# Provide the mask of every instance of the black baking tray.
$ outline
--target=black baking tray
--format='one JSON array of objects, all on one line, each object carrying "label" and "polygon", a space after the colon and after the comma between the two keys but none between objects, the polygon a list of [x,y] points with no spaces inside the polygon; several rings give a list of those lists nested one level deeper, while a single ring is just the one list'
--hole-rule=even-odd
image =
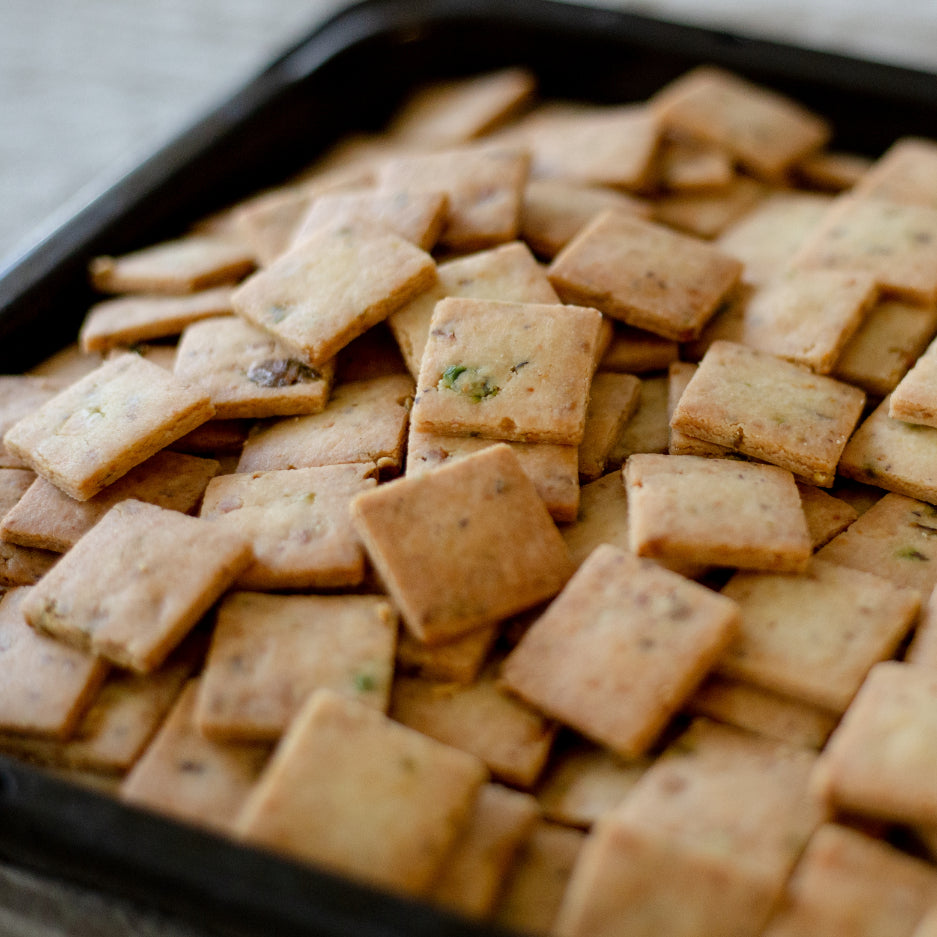
[{"label": "black baking tray", "polygon": [[[0,269],[0,372],[20,371],[73,340],[92,296],[86,274],[89,259],[101,253],[117,254],[178,233],[199,217],[264,186],[283,181],[347,131],[379,129],[407,93],[420,82],[520,64],[535,70],[543,95],[610,103],[640,100],[693,65],[717,63],[796,98],[834,121],[834,147],[875,156],[901,135],[935,136],[937,129],[937,75],[609,10],[536,0],[367,0],[336,15],[287,51],[233,97],[81,209],[64,224]],[[0,855],[24,866],[135,900],[199,924],[209,932],[244,937],[402,937],[406,935],[494,935],[496,931],[127,806],[8,759],[0,758]]]}]

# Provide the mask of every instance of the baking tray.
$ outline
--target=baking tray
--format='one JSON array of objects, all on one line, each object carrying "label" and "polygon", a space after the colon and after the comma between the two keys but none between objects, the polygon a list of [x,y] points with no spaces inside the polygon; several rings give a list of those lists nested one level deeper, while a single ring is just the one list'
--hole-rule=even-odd
[{"label": "baking tray", "polygon": [[[720,64],[795,97],[834,121],[834,147],[876,156],[901,134],[933,135],[937,124],[937,75],[614,11],[534,0],[367,0],[333,17],[285,53],[235,95],[0,270],[0,373],[21,371],[74,339],[92,296],[86,277],[88,260],[100,253],[118,254],[177,233],[195,219],[261,187],[280,182],[349,130],[378,130],[405,94],[419,82],[521,63],[535,70],[543,94],[607,103],[640,100],[692,66],[705,62]],[[8,759],[0,757],[0,854],[12,862],[144,903],[204,926],[208,932],[246,937],[412,937],[422,935],[495,935],[496,931],[127,806]]]}]

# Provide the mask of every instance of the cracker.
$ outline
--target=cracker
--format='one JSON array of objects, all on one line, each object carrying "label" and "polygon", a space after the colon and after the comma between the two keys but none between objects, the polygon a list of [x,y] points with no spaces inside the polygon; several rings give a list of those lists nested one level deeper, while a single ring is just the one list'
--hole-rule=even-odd
[{"label": "cracker", "polygon": [[4,515],[0,529],[3,539],[24,546],[59,552],[66,552],[116,503],[131,498],[188,514],[198,503],[210,480],[220,468],[217,461],[163,450],[134,468],[121,478],[87,501],[75,501],[43,478],[37,478],[12,509]]},{"label": "cracker", "polygon": [[101,363],[99,355],[84,352],[76,342],[68,345],[44,359],[26,372],[27,376],[47,378],[58,386],[65,386],[79,379],[94,369]]},{"label": "cracker", "polygon": [[305,216],[316,194],[306,186],[290,185],[267,191],[236,206],[233,211],[232,229],[251,250],[259,267],[267,266],[290,247],[295,231]]},{"label": "cracker", "polygon": [[343,348],[336,357],[336,383],[346,383],[390,375],[407,373],[407,367],[394,338],[385,322],[373,327]]},{"label": "cracker", "polygon": [[92,655],[62,644],[34,631],[23,618],[22,605],[29,593],[28,587],[11,589],[0,601],[0,731],[65,739],[72,733],[85,710],[97,694],[108,671],[107,664]]},{"label": "cracker", "polygon": [[414,637],[405,629],[401,630],[398,639],[396,660],[399,671],[404,674],[416,674],[426,679],[467,684],[471,683],[477,678],[486,659],[499,634],[500,624],[478,629],[445,644],[429,647]]},{"label": "cracker", "polygon": [[937,143],[933,140],[916,137],[902,137],[894,142],[858,179],[853,190],[855,194],[910,205],[921,205],[937,209]]},{"label": "cracker", "polygon": [[167,371],[134,354],[124,354],[107,362],[60,393],[6,431],[3,442],[38,473],[77,500],[87,500],[160,450],[210,418],[214,411],[208,397],[199,390],[173,378]]},{"label": "cracker", "polygon": [[782,272],[794,256],[806,238],[821,221],[831,204],[830,196],[793,191],[777,191],[769,194],[745,215],[737,220],[718,236],[716,244],[723,252],[743,262],[745,281],[755,285],[761,285]]},{"label": "cracker", "polygon": [[889,415],[891,396],[885,398],[850,438],[842,454],[838,471],[845,477],[911,497],[931,502],[937,501],[937,471],[934,460],[937,449],[937,429],[931,426],[904,422]]},{"label": "cracker", "polygon": [[896,300],[882,300],[874,305],[850,340],[842,350],[832,372],[835,377],[859,387],[876,396],[883,396],[891,392],[924,350],[937,331],[937,306],[920,306]]},{"label": "cracker", "polygon": [[810,155],[801,161],[793,168],[793,175],[801,184],[818,189],[835,193],[854,188],[873,164],[872,158],[851,152],[823,150]]},{"label": "cracker", "polygon": [[[688,436],[670,426],[668,449],[670,455],[694,455],[725,459],[739,456],[734,450]],[[697,365],[688,362],[674,361],[668,367],[668,390],[667,407],[669,423],[683,393],[696,371]]]},{"label": "cracker", "polygon": [[815,554],[819,559],[882,576],[898,586],[916,589],[926,597],[937,584],[937,550],[933,544],[937,533],[937,507],[898,494],[888,493],[870,507],[842,533],[835,537]]},{"label": "cracker", "polygon": [[610,187],[581,183],[561,178],[530,179],[524,189],[520,221],[520,235],[539,256],[552,259],[595,215],[604,210],[614,209],[648,219],[654,212],[651,204],[637,197]]},{"label": "cracker", "polygon": [[546,774],[537,788],[536,795],[545,818],[565,825],[588,829],[605,814],[618,806],[631,791],[648,767],[649,761],[645,759],[622,760],[606,749],[580,742],[567,750],[553,755]]},{"label": "cracker", "polygon": [[332,358],[344,346],[435,282],[437,269],[430,255],[394,234],[369,237],[358,234],[326,231],[305,239],[244,282],[232,295],[235,311],[257,327],[262,328],[314,368]]},{"label": "cracker", "polygon": [[[2,436],[13,426],[23,418],[33,413],[53,397],[63,388],[57,379],[28,375],[0,375],[0,468],[11,468],[24,469],[29,467],[25,460],[9,449],[2,440]],[[101,363],[97,360],[95,368]]]},{"label": "cracker", "polygon": [[798,491],[790,472],[771,466],[695,456],[634,454],[623,469],[629,504],[629,535],[631,549],[638,555],[708,565],[792,572],[804,571],[811,553],[811,544]]},{"label": "cracker", "polygon": [[319,414],[285,418],[257,425],[245,444],[237,472],[265,471],[344,463],[372,463],[388,474],[397,473],[402,466],[409,408],[413,392],[413,381],[404,374],[342,384],[335,388],[327,407]]},{"label": "cracker", "polygon": [[602,475],[610,452],[620,436],[625,425],[637,408],[640,397],[641,380],[632,375],[609,372],[600,372],[593,377],[586,415],[584,435],[579,447],[579,474],[583,479],[593,480]]},{"label": "cracker", "polygon": [[754,293],[745,310],[742,342],[746,345],[807,366],[817,373],[828,374],[833,368],[847,342],[857,330],[877,297],[877,288],[871,275],[858,272],[830,270],[803,270],[793,269],[771,280]]},{"label": "cracker", "polygon": [[24,602],[23,612],[28,622],[41,631],[92,651],[121,666],[141,672],[155,670],[249,562],[250,546],[238,537],[205,521],[133,499],[117,503],[50,571]]},{"label": "cracker", "polygon": [[520,242],[514,241],[439,264],[437,284],[392,314],[387,321],[414,378],[418,378],[421,361],[429,333],[431,320],[436,303],[447,296],[532,303],[558,303],[559,299],[528,247]]},{"label": "cracker", "polygon": [[220,604],[208,657],[201,678],[195,720],[201,732],[213,740],[274,741],[280,737],[311,693],[324,686],[382,711],[387,710],[393,667],[397,617],[389,602],[378,596],[353,596],[270,595],[250,592],[231,592]]},{"label": "cracker", "polygon": [[719,189],[729,185],[734,178],[734,166],[731,156],[722,148],[679,136],[672,136],[665,139],[658,155],[657,176],[658,185],[666,191],[677,192]]},{"label": "cracker", "polygon": [[[236,457],[243,448],[253,424],[250,420],[242,419],[220,420],[210,419],[171,444],[168,448],[182,453],[216,457],[225,464],[233,458],[237,461]],[[227,470],[220,470],[218,474],[227,474]]]},{"label": "cracker", "polygon": [[702,330],[698,339],[683,343],[680,347],[680,357],[685,360],[698,363],[705,355],[713,343],[720,340],[740,343],[744,343],[744,326],[746,309],[756,288],[747,282],[740,282],[721,304]]},{"label": "cracker", "polygon": [[719,672],[763,688],[799,699],[836,713],[843,713],[874,664],[893,655],[915,622],[922,596],[916,590],[897,587],[882,577],[815,559],[806,573],[795,576],[766,573],[737,573],[721,591],[738,605],[741,621],[738,633],[718,663]]},{"label": "cracker", "polygon": [[902,379],[891,394],[888,413],[891,418],[913,424],[937,427],[937,408],[934,404],[933,400],[937,386],[937,343],[932,342]]},{"label": "cracker", "polygon": [[937,795],[934,790],[933,778],[937,769],[937,678],[923,667],[887,660],[873,668],[825,748],[812,778],[814,792],[832,808],[860,816],[868,816],[911,825],[937,827]]},{"label": "cracker", "polygon": [[423,154],[392,157],[384,162],[378,173],[378,186],[384,190],[409,192],[443,192],[448,198],[448,218],[439,239],[440,245],[456,250],[477,250],[515,239],[518,235],[521,199],[529,168],[529,155],[523,150],[486,144]]},{"label": "cracker", "polygon": [[[358,496],[352,504],[355,525],[373,563],[411,633],[429,645],[443,643],[532,606],[557,593],[573,571],[565,545],[536,490],[507,446],[494,446],[419,477],[399,479]],[[421,576],[413,577],[412,570],[421,569]]]},{"label": "cracker", "polygon": [[825,823],[812,838],[786,887],[782,900],[763,933],[765,937],[793,937],[805,934],[850,934],[859,937],[888,937],[911,934],[915,926],[937,899],[937,874],[930,864],[912,857],[887,843],[843,826]]},{"label": "cracker", "polygon": [[692,693],[732,638],[738,621],[735,603],[669,571],[610,546],[602,544],[584,562],[564,590],[524,636],[505,662],[502,674],[507,687],[553,717],[626,758],[641,755],[651,746],[672,715]]},{"label": "cracker", "polygon": [[858,517],[859,512],[849,503],[826,492],[816,486],[797,483],[803,509],[813,549],[818,549],[844,530]]},{"label": "cracker", "polygon": [[218,742],[207,739],[198,731],[193,719],[198,685],[197,680],[191,680],[186,685],[156,736],[124,780],[119,792],[122,799],[134,805],[168,814],[180,820],[219,832],[230,833],[235,817],[256,783],[270,755],[269,744]]},{"label": "cracker", "polygon": [[595,364],[601,317],[597,310],[571,306],[447,298],[436,305],[423,358],[411,418],[417,430],[453,435],[479,434],[489,438],[578,445],[583,437],[589,388]]},{"label": "cracker", "polygon": [[726,446],[789,470],[802,479],[825,488],[832,485],[840,455],[861,414],[865,398],[864,392],[824,376],[817,376],[804,367],[735,343],[714,341],[679,401],[670,426],[688,435]]},{"label": "cracker", "polygon": [[564,891],[586,837],[585,832],[542,821],[536,824],[527,841],[519,851],[512,872],[507,876],[503,892],[495,908],[493,921],[499,926],[518,932],[533,934],[551,934]]},{"label": "cracker", "polygon": [[362,583],[365,573],[364,552],[352,526],[349,505],[354,496],[376,485],[371,465],[339,464],[287,470],[232,474],[217,477],[208,484],[199,516],[251,543],[253,560],[236,578],[235,585],[243,589],[310,589],[353,586]]},{"label": "cracker", "polygon": [[742,268],[740,262],[695,238],[675,232],[663,226],[611,210],[596,216],[553,260],[548,273],[551,282],[564,302],[596,307],[610,317],[676,341],[696,338],[705,324],[738,281]]},{"label": "cracker", "polygon": [[671,193],[658,198],[654,204],[654,217],[656,221],[704,239],[713,240],[735,222],[754,209],[766,194],[766,187],[751,178],[738,175],[724,188],[712,191]]},{"label": "cracker", "polygon": [[820,750],[836,726],[837,716],[825,710],[802,701],[780,695],[749,683],[712,674],[688,702],[686,709],[690,714],[702,716],[789,744]]},{"label": "cracker", "polygon": [[150,293],[185,294],[240,280],[254,268],[254,259],[250,251],[236,240],[221,236],[203,234],[192,235],[150,246],[118,257],[104,256],[95,258],[90,265],[91,284],[100,291],[110,293]]},{"label": "cracker", "polygon": [[185,296],[128,296],[104,301],[91,307],[81,327],[79,339],[84,352],[104,352],[116,347],[178,335],[191,323],[210,317],[229,315],[233,313],[231,302],[232,287],[225,286]]},{"label": "cracker", "polygon": [[36,479],[35,473],[27,469],[0,468],[0,517],[5,517],[17,504]]},{"label": "cracker", "polygon": [[467,142],[486,133],[524,106],[536,91],[536,79],[533,73],[523,67],[501,69],[447,82],[435,82],[420,88],[409,97],[392,118],[388,130],[394,137],[434,146],[444,146]]},{"label": "cracker", "polygon": [[398,724],[372,708],[324,689],[313,694],[291,725],[256,788],[236,818],[236,832],[247,841],[391,890],[424,895],[432,886],[446,856],[467,821],[487,771],[479,760]]},{"label": "cracker", "polygon": [[[577,447],[557,444],[510,442],[509,446],[517,457],[525,473],[530,478],[554,519],[559,523],[575,520],[579,504],[579,451]],[[407,444],[406,475],[415,477],[446,463],[459,459],[499,443],[495,440],[472,436],[447,436],[419,431],[411,425]]]},{"label": "cracker", "polygon": [[616,322],[612,339],[600,362],[600,370],[638,374],[643,374],[665,369],[679,357],[679,345],[675,342],[642,330],[633,328]]},{"label": "cracker", "polygon": [[24,547],[0,540],[0,589],[37,583],[52,567],[57,561],[59,554],[44,550]]},{"label": "cracker", "polygon": [[937,299],[937,209],[918,205],[908,205],[853,195],[841,195],[836,198],[832,207],[792,260],[794,266],[850,271],[863,271],[874,276],[883,294],[921,304],[933,304]]},{"label": "cracker", "polygon": [[700,66],[683,75],[654,95],[651,102],[665,127],[725,148],[744,166],[758,177],[781,182],[788,168],[825,144],[832,130],[826,121],[785,96],[750,82],[725,70],[711,66]]},{"label": "cracker", "polygon": [[327,231],[358,234],[366,237],[384,234],[396,235],[425,251],[431,250],[439,238],[448,215],[448,196],[442,192],[367,190],[324,193],[315,199],[295,231],[292,241],[294,245],[315,234]]},{"label": "cracker", "polygon": [[515,131],[517,141],[529,149],[532,157],[531,174],[534,178],[554,177],[591,185],[607,185],[634,191],[643,189],[649,180],[660,137],[660,127],[656,116],[643,105],[626,104],[615,106],[588,106],[543,108],[526,119]]},{"label": "cracker", "polygon": [[937,595],[933,589],[927,597],[911,642],[905,655],[905,659],[908,663],[919,664],[932,669],[937,669]]},{"label": "cracker", "polygon": [[615,470],[581,487],[579,509],[575,522],[562,528],[562,533],[574,563],[578,567],[600,543],[606,543],[626,550],[630,549],[628,526],[628,503],[621,473]]},{"label": "cracker", "polygon": [[528,838],[539,815],[538,803],[529,795],[495,784],[486,784],[480,791],[466,829],[453,848],[431,893],[431,901],[470,917],[485,917],[491,912],[517,852]]},{"label": "cracker", "polygon": [[799,854],[823,816],[807,792],[808,775],[816,759],[815,753],[698,719],[648,770],[618,808],[601,819],[584,847],[565,894],[556,931],[569,936],[622,934],[649,935],[758,934],[769,915]]},{"label": "cracker", "polygon": [[165,370],[172,372],[174,364],[177,345],[170,343],[154,343],[139,343],[126,347],[116,347],[111,349],[104,354],[103,360],[107,361],[126,353],[131,352],[161,367]]},{"label": "cracker", "polygon": [[179,379],[200,387],[210,396],[217,419],[259,418],[320,412],[328,401],[335,370],[334,361],[327,361],[315,367],[309,366],[271,336],[248,322],[234,318],[214,318],[189,326],[182,335],[174,362],[174,374]]},{"label": "cracker", "polygon": [[471,753],[482,760],[495,778],[513,786],[528,789],[533,786],[546,763],[556,730],[555,725],[521,701],[499,690],[495,669],[490,669],[471,685],[443,684],[414,677],[398,676],[394,682],[390,713],[393,719],[439,741]]},{"label": "cracker", "polygon": [[669,443],[668,380],[666,376],[653,375],[642,378],[637,409],[622,430],[607,459],[607,467],[620,466],[634,453],[652,452],[661,453],[667,452]]}]

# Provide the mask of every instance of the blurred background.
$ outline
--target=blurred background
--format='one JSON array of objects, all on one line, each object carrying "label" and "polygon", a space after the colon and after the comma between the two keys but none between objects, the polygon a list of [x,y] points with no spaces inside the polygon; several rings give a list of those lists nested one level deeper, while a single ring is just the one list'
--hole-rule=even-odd
[{"label": "blurred background", "polygon": [[[91,192],[96,191],[220,101],[285,46],[348,4],[345,0],[113,0],[0,0],[0,258],[8,257],[72,211]],[[937,5],[931,0],[905,0],[885,6],[874,0],[751,0],[579,0],[784,41],[937,71]]]}]

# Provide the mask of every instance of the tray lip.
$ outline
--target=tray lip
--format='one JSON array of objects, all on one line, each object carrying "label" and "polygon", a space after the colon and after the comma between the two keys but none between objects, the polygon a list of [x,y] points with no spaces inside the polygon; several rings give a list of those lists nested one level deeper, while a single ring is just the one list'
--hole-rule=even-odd
[{"label": "tray lip", "polygon": [[[860,73],[869,88],[884,83],[903,97],[937,106],[936,73],[631,12],[548,0],[374,0],[363,0],[332,15],[290,46],[228,98],[182,131],[55,229],[0,269],[0,319],[11,302],[36,286],[36,276],[64,262],[101,222],[95,217],[104,198],[113,202],[108,209],[116,217],[133,202],[126,187],[138,184],[188,147],[230,129],[228,116],[269,100],[335,55],[366,39],[416,31],[442,23],[494,20],[549,30],[567,27],[579,33],[599,33],[608,25],[629,29],[634,42],[664,42],[697,59],[701,42],[709,49],[719,48],[726,68],[758,58],[780,57],[791,75],[807,82],[822,69],[823,79],[846,83]],[[333,909],[330,927],[343,927],[351,920],[359,937],[390,937],[401,934],[497,935],[496,928],[464,921],[405,898],[398,898],[151,813],[56,778],[25,763],[0,754],[0,853],[31,868],[66,875],[73,881],[140,900],[153,896],[153,889],[184,889],[184,919],[200,922],[199,899],[204,900],[201,924],[215,924],[203,916],[223,900],[218,890],[226,885],[214,873],[193,883],[189,874],[175,874],[135,842],[94,840],[107,853],[85,866],[68,858],[76,825],[90,825],[89,835],[101,836],[119,826],[145,838],[148,844],[180,844],[196,851],[211,847],[239,862],[256,862],[275,879],[279,876],[306,889],[336,889],[347,906]],[[234,903],[224,933],[258,935],[272,932],[262,895],[252,893],[245,904]],[[297,920],[276,919],[277,934],[314,935]],[[388,916],[378,922],[360,917],[361,909],[374,900]],[[161,896],[154,906],[173,914],[179,907]],[[397,916],[408,914],[406,932],[397,928]],[[145,877],[128,889],[127,874]],[[113,864],[128,864],[115,872]]]}]

